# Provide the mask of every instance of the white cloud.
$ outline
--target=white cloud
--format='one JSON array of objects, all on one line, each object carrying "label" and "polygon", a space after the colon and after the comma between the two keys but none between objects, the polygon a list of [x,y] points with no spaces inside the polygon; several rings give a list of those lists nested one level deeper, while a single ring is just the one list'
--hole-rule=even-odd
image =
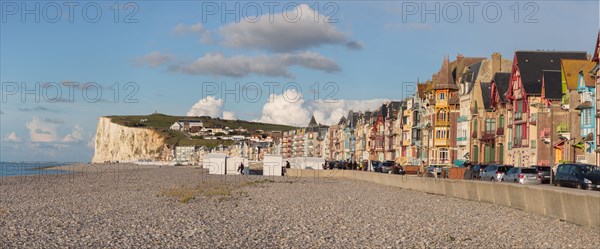
[{"label": "white cloud", "polygon": [[189,33],[193,33],[200,34],[201,36],[201,41],[205,43],[210,43],[212,42],[211,31],[206,29],[202,23],[197,23],[189,26],[180,23],[173,28],[173,33],[180,35],[184,35]]},{"label": "white cloud", "polygon": [[317,122],[326,125],[333,125],[338,123],[341,117],[346,116],[349,110],[360,112],[375,110],[388,100],[384,99],[360,100],[346,100],[342,99],[334,101],[307,102],[302,98],[298,99],[296,90],[289,90],[280,96],[275,94],[271,95],[268,102],[263,106],[261,118],[257,121],[268,123],[272,123],[289,125],[303,127],[309,123],[311,115],[314,115]]},{"label": "white cloud", "polygon": [[173,59],[173,55],[163,53],[156,51],[137,58],[136,57],[135,65],[139,67],[143,66],[154,67],[152,68],[157,67],[169,62]]},{"label": "white cloud", "polygon": [[281,95],[273,94],[269,97],[269,101],[263,106],[260,122],[298,126],[305,126],[308,122],[310,118],[310,112],[303,106],[304,100],[301,93],[293,89],[289,89]]},{"label": "white cloud", "polygon": [[47,122],[40,120],[37,116],[33,116],[31,121],[26,123],[26,127],[27,127],[29,131],[30,139],[33,142],[53,142],[58,140],[57,131],[57,124]]},{"label": "white cloud", "polygon": [[76,124],[73,129],[71,133],[65,136],[62,140],[64,142],[79,142],[83,141],[84,132],[83,129],[80,125]]},{"label": "white cloud", "polygon": [[235,120],[235,114],[234,112],[224,111],[223,114],[223,119],[228,120]]},{"label": "white cloud", "polygon": [[267,13],[259,17],[257,21],[243,19],[238,23],[234,23],[221,27],[219,31],[224,39],[222,44],[229,47],[240,48],[249,48],[266,50],[276,52],[287,52],[300,50],[327,44],[343,45],[350,42],[346,34],[337,30],[335,26],[329,22],[329,18],[318,13],[305,4],[300,4],[296,8],[291,9],[286,12],[271,16]]},{"label": "white cloud", "polygon": [[218,99],[213,96],[207,96],[199,101],[191,107],[191,109],[187,112],[186,116],[209,116],[214,118],[219,117],[223,114],[223,105],[224,101],[222,99]]},{"label": "white cloud", "polygon": [[289,53],[270,55],[247,56],[243,55],[238,55],[230,57],[226,57],[220,53],[208,53],[202,57],[191,63],[186,65],[173,65],[170,70],[179,71],[190,74],[236,77],[243,77],[252,74],[279,77],[292,77],[292,74],[288,71],[288,67],[293,66],[298,66],[328,72],[333,72],[341,70],[336,62],[317,53],[306,51],[307,52],[289,54]]},{"label": "white cloud", "polygon": [[6,135],[6,136],[3,140],[7,142],[13,142],[18,143],[24,141],[19,137],[17,135],[14,131],[10,133]]}]

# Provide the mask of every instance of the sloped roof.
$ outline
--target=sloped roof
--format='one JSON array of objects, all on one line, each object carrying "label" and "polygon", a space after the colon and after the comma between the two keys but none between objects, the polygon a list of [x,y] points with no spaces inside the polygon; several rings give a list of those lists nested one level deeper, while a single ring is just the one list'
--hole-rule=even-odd
[{"label": "sloped roof", "polygon": [[595,66],[594,62],[586,60],[582,60],[562,59],[561,62],[562,66],[561,66],[563,74],[565,75],[565,79],[567,87],[567,89],[572,90],[576,90],[578,86],[578,82],[579,74],[582,70],[584,73],[584,80],[586,86],[593,87],[595,82],[594,81],[589,73]]},{"label": "sloped roof", "polygon": [[318,123],[317,123],[315,118],[313,114],[311,118],[311,119],[307,127],[313,127],[318,126]]},{"label": "sloped roof", "polygon": [[508,101],[507,100],[505,95],[508,89],[510,81],[511,73],[500,72],[496,72],[494,76],[493,81],[496,86],[499,95],[502,102],[502,103],[506,103]]},{"label": "sloped roof", "polygon": [[481,82],[480,85],[484,107],[487,110],[491,109],[491,83],[489,82]]},{"label": "sloped roof", "polygon": [[551,99],[558,100],[562,99],[562,84],[561,71],[555,70],[543,70],[543,83],[544,87],[543,91],[543,95],[545,99]]},{"label": "sloped roof", "polygon": [[434,90],[442,89],[448,89],[457,90],[458,88],[455,83],[449,63],[449,60],[447,56],[445,56],[440,70],[438,74],[438,77],[437,82],[435,82]]},{"label": "sloped roof", "polygon": [[423,84],[417,84],[418,97],[422,99],[426,98],[425,97],[425,93],[428,86],[426,83],[421,83]]},{"label": "sloped roof", "polygon": [[561,59],[574,59],[585,60],[587,57],[586,52],[560,51],[516,51],[515,56],[519,68],[524,89],[528,95],[540,95],[542,90],[541,83],[542,85],[543,70],[561,70]]},{"label": "sloped roof", "polygon": [[466,94],[470,93],[472,90],[476,79],[480,70],[480,68],[482,64],[482,62],[478,62],[474,64],[473,64],[468,67],[466,71],[461,78],[461,83],[464,83],[466,88]]}]

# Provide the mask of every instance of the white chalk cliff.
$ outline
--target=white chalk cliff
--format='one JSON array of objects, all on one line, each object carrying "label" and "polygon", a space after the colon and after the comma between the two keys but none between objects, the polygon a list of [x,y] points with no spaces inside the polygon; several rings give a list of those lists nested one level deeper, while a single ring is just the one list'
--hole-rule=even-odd
[{"label": "white chalk cliff", "polygon": [[102,163],[108,161],[132,161],[150,159],[155,160],[160,159],[163,147],[165,143],[165,138],[158,132],[152,129],[144,128],[128,127],[111,122],[111,119],[107,117],[100,117],[98,123],[95,141],[95,152],[92,161],[94,163]]}]

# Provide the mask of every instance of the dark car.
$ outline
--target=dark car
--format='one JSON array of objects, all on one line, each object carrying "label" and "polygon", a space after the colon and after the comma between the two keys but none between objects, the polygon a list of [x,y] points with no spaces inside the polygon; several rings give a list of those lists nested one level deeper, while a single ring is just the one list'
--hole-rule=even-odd
[{"label": "dark car", "polygon": [[384,161],[381,165],[380,172],[384,173],[388,173],[392,171],[392,168],[396,166],[396,163],[393,161],[391,161],[387,160],[389,161]]},{"label": "dark car", "polygon": [[381,172],[382,163],[379,161],[371,161],[372,169],[375,172]]},{"label": "dark car", "polygon": [[598,166],[587,164],[562,164],[558,166],[556,175],[553,182],[557,186],[574,187],[580,189],[591,189],[600,190],[600,169]]},{"label": "dark car", "polygon": [[470,170],[471,175],[469,178],[465,177],[467,179],[480,179],[480,176],[483,171],[484,168],[488,166],[485,164],[477,164],[472,167],[471,172]]},{"label": "dark car", "polygon": [[552,172],[551,173],[551,168],[548,166],[543,166],[535,165],[530,167],[533,168],[537,169],[538,173],[538,175],[541,179],[541,183],[550,183],[550,179]]}]

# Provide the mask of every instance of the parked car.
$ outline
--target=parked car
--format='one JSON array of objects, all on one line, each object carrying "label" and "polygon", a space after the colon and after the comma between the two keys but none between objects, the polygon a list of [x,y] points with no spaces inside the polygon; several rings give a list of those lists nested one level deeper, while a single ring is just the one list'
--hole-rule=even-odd
[{"label": "parked car", "polygon": [[381,169],[382,163],[378,161],[371,161],[372,168],[374,172],[381,172]]},{"label": "parked car", "polygon": [[481,180],[500,181],[502,178],[505,172],[507,172],[510,168],[514,167],[510,165],[504,165],[492,164],[485,167],[485,168],[480,174],[480,178]]},{"label": "parked car", "polygon": [[557,186],[574,187],[580,189],[593,189],[600,190],[600,169],[598,166],[587,164],[562,164],[558,166],[556,175],[553,182]]},{"label": "parked car", "polygon": [[381,168],[380,172],[385,173],[389,173],[396,164],[394,161],[385,161],[381,163]]},{"label": "parked car", "polygon": [[547,166],[543,166],[535,165],[530,167],[537,169],[538,170],[538,174],[541,178],[541,183],[550,183],[550,179],[552,174],[551,167]]},{"label": "parked car", "polygon": [[443,171],[443,167],[442,166],[432,165],[427,168],[427,173],[431,173],[435,175],[441,175],[442,171]]},{"label": "parked car", "polygon": [[474,165],[471,170],[471,179],[480,179],[480,175],[484,168],[488,166],[485,164],[476,164],[478,165]]},{"label": "parked car", "polygon": [[505,173],[501,179],[501,181],[506,182],[511,182],[523,184],[541,184],[541,177],[538,173],[538,170],[535,168],[527,168],[515,167],[510,169]]}]

